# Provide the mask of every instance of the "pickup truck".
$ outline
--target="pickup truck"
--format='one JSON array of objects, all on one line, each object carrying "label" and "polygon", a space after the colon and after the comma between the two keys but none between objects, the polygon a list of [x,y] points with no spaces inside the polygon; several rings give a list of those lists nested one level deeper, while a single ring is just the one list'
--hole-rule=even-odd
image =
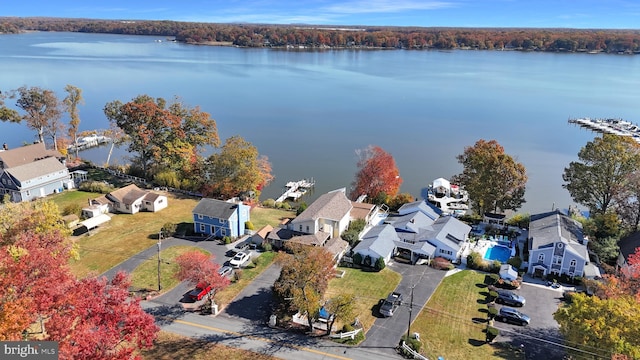
[{"label": "pickup truck", "polygon": [[388,296],[383,302],[380,308],[380,314],[384,316],[389,317],[393,316],[394,311],[401,305],[402,301],[402,294],[395,292],[391,292]]},{"label": "pickup truck", "polygon": [[195,288],[189,292],[189,296],[192,300],[197,301],[201,300],[203,298],[210,293],[212,289],[211,286],[205,283],[202,282],[197,284]]}]

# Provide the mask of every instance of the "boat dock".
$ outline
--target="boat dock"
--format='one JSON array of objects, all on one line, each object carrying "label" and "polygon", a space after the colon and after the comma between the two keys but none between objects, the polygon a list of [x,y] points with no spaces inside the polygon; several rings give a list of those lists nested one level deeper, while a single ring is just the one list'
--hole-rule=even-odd
[{"label": "boat dock", "polygon": [[97,147],[110,142],[111,138],[104,136],[100,136],[95,134],[88,136],[82,137],[77,139],[77,143],[69,145],[68,148],[69,151],[75,151],[76,149],[81,150],[89,149],[90,148]]},{"label": "boat dock", "polygon": [[569,119],[568,122],[590,130],[599,133],[604,133],[622,136],[631,136],[636,142],[640,143],[640,126],[621,119],[611,118],[604,119],[600,118],[590,118],[581,118]]},{"label": "boat dock", "polygon": [[275,202],[283,202],[288,199],[297,200],[301,197],[310,189],[314,187],[315,183],[312,177],[310,180],[304,179],[297,181],[292,182],[288,182],[285,186],[286,190],[284,192]]}]

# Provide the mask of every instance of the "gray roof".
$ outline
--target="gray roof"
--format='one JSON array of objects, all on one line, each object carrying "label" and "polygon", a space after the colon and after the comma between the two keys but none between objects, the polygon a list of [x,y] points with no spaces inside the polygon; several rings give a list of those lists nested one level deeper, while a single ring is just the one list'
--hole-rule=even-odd
[{"label": "gray roof", "polygon": [[384,222],[392,225],[397,231],[406,232],[418,233],[422,229],[428,227],[434,223],[434,219],[431,218],[420,211],[417,211],[412,213],[408,213],[404,215],[396,215],[387,217]]},{"label": "gray roof", "polygon": [[640,247],[640,232],[635,232],[621,239],[618,243],[620,250],[620,252],[626,261],[628,262],[628,257],[636,251],[636,248]]},{"label": "gray roof", "polygon": [[437,240],[441,243],[445,244],[451,248],[456,249],[460,249],[460,245],[467,237],[471,229],[471,227],[454,217],[450,216],[439,217],[430,227],[425,228],[422,232],[418,234],[417,238],[420,241],[430,241]]},{"label": "gray roof", "polygon": [[113,201],[121,203],[127,205],[132,205],[135,201],[144,197],[149,193],[148,191],[141,189],[134,184],[131,184],[116,190],[108,194],[108,198],[109,198]]},{"label": "gray roof", "polygon": [[41,176],[61,171],[65,171],[66,167],[58,159],[53,157],[47,158],[5,169],[5,171],[22,183],[28,180],[34,179]]},{"label": "gray roof", "polygon": [[544,213],[531,215],[529,230],[529,236],[531,239],[530,245],[531,249],[537,249],[550,246],[557,242],[562,242],[588,261],[588,255],[587,248],[584,244],[584,238],[581,223],[558,211]]},{"label": "gray roof", "polygon": [[380,256],[386,257],[392,253],[395,247],[395,242],[399,240],[397,234],[391,225],[378,225],[369,230],[364,236],[362,240],[354,247],[353,251],[356,252],[367,249],[374,252]]},{"label": "gray roof", "polygon": [[207,216],[212,218],[225,219],[229,219],[237,209],[238,205],[237,204],[214,199],[206,198],[202,198],[193,210],[192,213],[195,214]]},{"label": "gray roof", "polygon": [[422,201],[417,201],[409,203],[404,204],[398,209],[398,213],[401,215],[412,213],[419,211],[423,213],[431,219],[433,220],[437,219],[440,215],[441,211],[425,201],[421,200]]},{"label": "gray roof", "polygon": [[55,158],[61,155],[56,151],[46,149],[44,143],[36,143],[29,145],[20,147],[4,151],[0,151],[0,161],[3,165],[4,168],[11,168],[31,163],[35,161],[49,157]]},{"label": "gray roof", "polygon": [[344,190],[335,190],[322,195],[293,220],[292,223],[321,219],[328,219],[336,221],[340,220],[351,211],[352,207],[351,201],[346,196]]}]

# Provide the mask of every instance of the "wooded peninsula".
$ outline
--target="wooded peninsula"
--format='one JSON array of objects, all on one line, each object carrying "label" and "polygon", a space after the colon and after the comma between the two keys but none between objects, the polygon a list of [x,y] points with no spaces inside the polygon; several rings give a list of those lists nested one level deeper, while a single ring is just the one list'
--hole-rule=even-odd
[{"label": "wooded peninsula", "polygon": [[574,52],[632,54],[640,54],[640,30],[580,29],[506,28],[469,28],[344,26],[241,24],[201,23],[190,22],[135,20],[107,20],[85,19],[0,17],[0,33],[18,33],[28,31],[53,31],[161,36],[177,41],[191,44],[306,49],[413,49],[417,50],[426,49],[451,50],[456,49],[479,50],[510,50],[556,52]]}]

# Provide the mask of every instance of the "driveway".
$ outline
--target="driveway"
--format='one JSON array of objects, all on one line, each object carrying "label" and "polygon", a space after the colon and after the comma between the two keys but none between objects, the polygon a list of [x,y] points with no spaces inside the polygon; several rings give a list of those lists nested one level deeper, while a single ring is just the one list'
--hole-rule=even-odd
[{"label": "driveway", "polygon": [[494,326],[500,330],[500,334],[496,341],[503,342],[509,342],[515,346],[524,348],[527,360],[562,360],[566,352],[561,346],[564,342],[559,332],[559,326],[552,315],[562,303],[562,289],[552,289],[544,285],[524,282],[519,290],[514,291],[525,297],[526,303],[524,307],[516,309],[530,316],[530,324],[524,327],[495,321]]},{"label": "driveway", "polygon": [[[411,299],[411,287],[415,286],[413,290],[413,307],[411,313],[411,322],[415,319],[444,277],[447,272],[440,270],[436,270],[426,265],[411,265],[392,261],[387,265],[393,270],[401,274],[403,279],[395,290],[403,294],[404,301],[409,303]],[[381,317],[377,319],[371,329],[367,332],[365,341],[359,346],[371,349],[377,349],[386,353],[395,354],[394,348],[398,345],[401,337],[406,334],[409,324],[409,306],[402,306],[397,309],[392,317],[387,318]]]}]

